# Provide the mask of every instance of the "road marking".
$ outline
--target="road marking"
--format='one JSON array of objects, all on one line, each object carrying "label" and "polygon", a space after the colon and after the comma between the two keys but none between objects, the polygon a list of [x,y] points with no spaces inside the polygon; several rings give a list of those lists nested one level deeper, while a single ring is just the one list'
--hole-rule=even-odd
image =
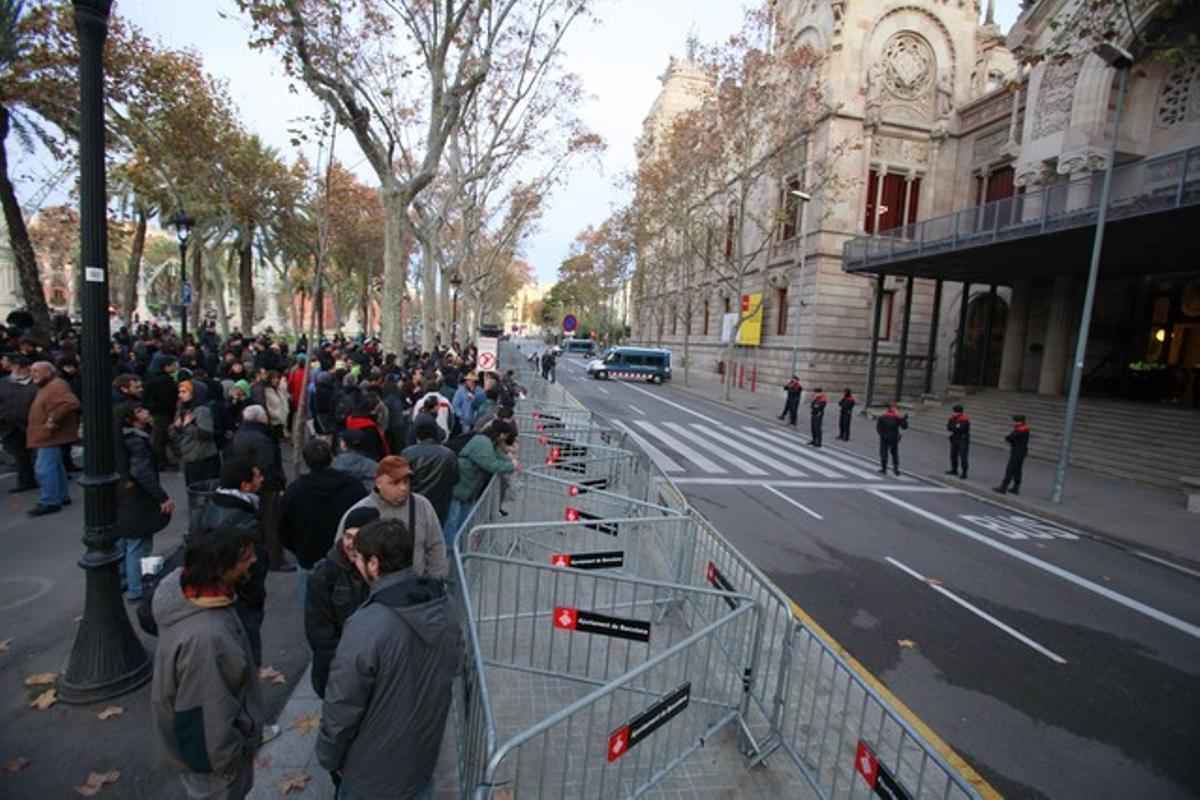
[{"label": "road marking", "polygon": [[756,450],[752,447],[709,429],[694,423],[693,428],[702,429],[705,435],[762,463],[788,477],[806,477],[807,473],[782,463]]},{"label": "road marking", "polygon": [[698,434],[690,430],[681,424],[670,422],[662,423],[664,427],[668,428],[699,446],[713,453],[748,475],[764,476],[768,473],[751,463],[729,452],[718,444],[706,440]]},{"label": "road marking", "polygon": [[1191,569],[1145,552],[1136,550],[1131,550],[1133,554],[1142,558],[1175,570],[1193,577],[1200,578],[1200,572]]},{"label": "road marking", "polygon": [[1125,595],[1107,588],[994,539],[884,492],[872,491],[876,496],[926,519],[939,524],[947,529],[1000,551],[1089,591],[1106,598],[1195,638],[1200,638],[1200,626],[1184,621]]},{"label": "road marking", "polygon": [[628,407],[633,411],[639,415],[646,416],[645,412],[636,406],[630,404]]},{"label": "road marking", "polygon": [[595,387],[598,391],[605,394],[609,394],[608,390],[603,387],[599,386]]},{"label": "road marking", "polygon": [[797,488],[801,489],[818,488],[836,490],[876,490],[884,492],[893,492],[919,494],[963,494],[958,489],[933,485],[890,483],[886,484],[840,481],[730,478],[708,477],[680,477],[671,479],[676,485],[719,486],[773,486],[779,488]]},{"label": "road marking", "polygon": [[772,486],[763,486],[770,492],[813,517],[819,520],[823,520],[822,516],[809,508],[779,491]]},{"label": "road marking", "polygon": [[[818,462],[826,464],[843,472],[868,480],[880,481],[886,479],[877,473],[862,469],[847,462],[843,459],[818,452],[816,448],[803,446],[805,448],[789,451],[797,458],[807,462],[809,466],[814,468],[812,462]],[[743,426],[742,430],[762,440],[770,441],[780,439],[779,433],[748,426]],[[790,437],[783,437],[799,444],[800,440]]]},{"label": "road marking", "polygon": [[668,434],[656,428],[655,424],[645,421],[639,420],[634,422],[649,434],[662,441],[687,459],[691,461],[703,471],[710,474],[728,472],[724,469],[683,442]]},{"label": "road marking", "polygon": [[612,424],[622,430],[641,446],[648,456],[655,462],[657,466],[665,472],[678,473],[686,472],[687,470],[661,451],[653,444],[622,421],[613,419]]},{"label": "road marking", "polygon": [[[829,478],[842,478],[841,474],[821,464],[806,458],[805,454],[797,453],[787,450],[780,450],[774,454],[779,458],[797,464],[810,471]],[[764,436],[755,433],[751,433],[732,427],[726,427],[722,429],[724,434],[744,440],[755,446],[762,446],[764,442]]]},{"label": "road marking", "polygon": [[924,582],[934,590],[971,612],[989,622],[1019,641],[1059,664],[1067,664],[1065,659],[986,612],[941,586],[931,584],[927,581],[926,577],[890,556],[885,559],[893,565],[920,581]]},{"label": "road marking", "polygon": [[654,399],[698,418],[715,426],[727,425],[716,420],[668,399],[659,396],[654,393],[630,384],[623,384],[628,388],[632,390],[646,395]]}]

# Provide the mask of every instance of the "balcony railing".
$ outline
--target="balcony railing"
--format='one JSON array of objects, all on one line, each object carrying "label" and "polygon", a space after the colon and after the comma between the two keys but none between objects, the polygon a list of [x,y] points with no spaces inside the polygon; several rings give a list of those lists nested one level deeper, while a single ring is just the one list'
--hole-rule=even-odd
[{"label": "balcony railing", "polygon": [[[1085,178],[1052,184],[1043,188],[870,235],[858,236],[844,244],[843,269],[848,272],[867,270],[880,265],[907,261],[931,255],[1094,225],[1097,219],[1103,174],[1097,173]],[[1200,204],[1200,147],[1115,167],[1107,212],[1110,222]]]}]

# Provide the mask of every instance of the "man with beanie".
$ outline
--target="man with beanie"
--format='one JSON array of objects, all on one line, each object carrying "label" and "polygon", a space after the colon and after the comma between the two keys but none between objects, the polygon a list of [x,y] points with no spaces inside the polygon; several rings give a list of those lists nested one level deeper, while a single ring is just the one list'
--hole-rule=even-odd
[{"label": "man with beanie", "polygon": [[414,426],[417,443],[403,449],[401,456],[406,459],[413,470],[413,491],[429,500],[433,505],[440,523],[444,523],[449,511],[454,486],[459,479],[458,455],[450,448],[439,442],[440,429],[432,419],[424,418]]},{"label": "man with beanie", "polygon": [[961,462],[961,477],[966,480],[969,466],[970,420],[964,412],[964,407],[960,404],[955,404],[952,409],[954,413],[949,419],[946,426],[949,436],[951,469],[945,474],[959,476],[959,467]]}]

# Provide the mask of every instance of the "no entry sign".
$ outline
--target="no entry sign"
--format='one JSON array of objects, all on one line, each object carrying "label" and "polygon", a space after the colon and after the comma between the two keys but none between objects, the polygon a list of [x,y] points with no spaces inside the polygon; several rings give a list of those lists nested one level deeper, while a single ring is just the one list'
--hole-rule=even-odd
[{"label": "no entry sign", "polygon": [[495,337],[483,337],[481,336],[478,341],[478,367],[480,371],[487,372],[493,372],[498,370],[498,339]]},{"label": "no entry sign", "polygon": [[858,740],[855,759],[855,770],[861,775],[876,796],[890,800],[911,800],[911,796],[907,792],[885,766],[880,762],[871,749],[863,740]]},{"label": "no entry sign", "polygon": [[624,551],[605,551],[601,552],[576,553],[572,554],[561,553],[552,555],[551,564],[556,567],[569,567],[586,570],[620,568],[624,567]]},{"label": "no entry sign", "polygon": [[607,761],[613,762],[675,716],[682,712],[690,703],[690,681],[682,685],[658,702],[645,709],[627,723],[610,734],[607,752]]},{"label": "no entry sign", "polygon": [[651,623],[636,619],[615,617],[567,607],[556,607],[554,615],[554,627],[561,629],[637,641],[648,642],[651,634]]}]

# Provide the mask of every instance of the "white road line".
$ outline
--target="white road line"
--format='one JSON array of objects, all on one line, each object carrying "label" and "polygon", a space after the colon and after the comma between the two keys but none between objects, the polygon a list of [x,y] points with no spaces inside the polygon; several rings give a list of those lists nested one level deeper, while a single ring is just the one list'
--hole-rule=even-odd
[{"label": "white road line", "polygon": [[595,387],[598,391],[605,394],[609,394],[609,391],[602,387],[598,386],[596,387]]},{"label": "white road line", "polygon": [[816,488],[836,490],[869,490],[873,491],[921,494],[961,494],[960,490],[949,487],[921,484],[905,484],[891,483],[885,484],[842,481],[798,480],[764,478],[762,479],[704,477],[679,477],[671,480],[678,485],[717,486],[772,486],[780,488],[798,488],[803,489]]},{"label": "white road line", "polygon": [[1188,575],[1192,577],[1200,578],[1200,572],[1188,568],[1170,561],[1142,551],[1133,550],[1132,553],[1137,556]]},{"label": "white road line", "polygon": [[[823,462],[844,472],[868,480],[880,480],[882,476],[878,473],[874,473],[851,464],[841,458],[819,452],[817,448],[803,446],[807,448],[802,451],[792,451],[802,458]],[[773,439],[779,439],[778,433],[743,425],[743,430]],[[783,437],[790,439],[799,443],[799,440],[789,437]]]},{"label": "white road line", "polygon": [[659,468],[668,473],[684,473],[686,469],[673,460],[654,445],[623,422],[615,419],[611,423],[626,432],[632,439],[638,443]]},{"label": "white road line", "polygon": [[631,384],[623,384],[628,388],[646,395],[654,399],[698,418],[715,426],[728,425],[728,423],[722,423],[712,418],[702,414],[675,402],[659,396],[652,392],[640,388]]},{"label": "white road line", "polygon": [[655,424],[645,421],[639,420],[634,422],[649,434],[662,441],[687,459],[691,461],[703,471],[710,474],[719,473],[726,473],[727,471],[683,442],[656,428]]},{"label": "white road line", "polygon": [[819,520],[824,520],[821,515],[802,504],[779,491],[772,486],[763,486],[770,492],[813,517]]},{"label": "white road line", "polygon": [[[775,454],[777,458],[795,463],[816,474],[831,478],[840,478],[844,476],[838,472],[827,467],[818,462],[808,458],[806,453],[784,449],[779,449]],[[765,436],[760,432],[749,432],[730,426],[722,429],[723,433],[745,440],[756,446],[761,446],[765,443],[775,441],[771,436]]]},{"label": "white road line", "polygon": [[941,586],[929,584],[924,576],[890,556],[885,559],[893,565],[920,581],[925,582],[934,590],[971,612],[994,625],[1009,635],[1055,662],[1059,664],[1067,664],[1065,659],[1003,622],[950,591]]},{"label": "white road line", "polygon": [[[766,465],[772,469],[788,477],[806,477],[807,473],[785,464],[747,445],[709,429],[703,427],[704,434]],[[699,424],[693,424],[693,428],[703,428]]]},{"label": "white road line", "polygon": [[1110,600],[1195,638],[1200,638],[1200,626],[1184,621],[1139,601],[1105,587],[1001,542],[996,541],[980,533],[884,492],[872,491],[877,497],[942,526],[949,530],[1016,558],[1046,572]]},{"label": "white road line", "polygon": [[719,444],[707,441],[700,435],[690,430],[680,423],[666,422],[664,426],[714,454],[748,475],[764,476],[768,473],[751,463],[731,453]]},{"label": "white road line", "polygon": [[639,415],[646,416],[645,412],[636,406],[631,404],[627,407]]}]

